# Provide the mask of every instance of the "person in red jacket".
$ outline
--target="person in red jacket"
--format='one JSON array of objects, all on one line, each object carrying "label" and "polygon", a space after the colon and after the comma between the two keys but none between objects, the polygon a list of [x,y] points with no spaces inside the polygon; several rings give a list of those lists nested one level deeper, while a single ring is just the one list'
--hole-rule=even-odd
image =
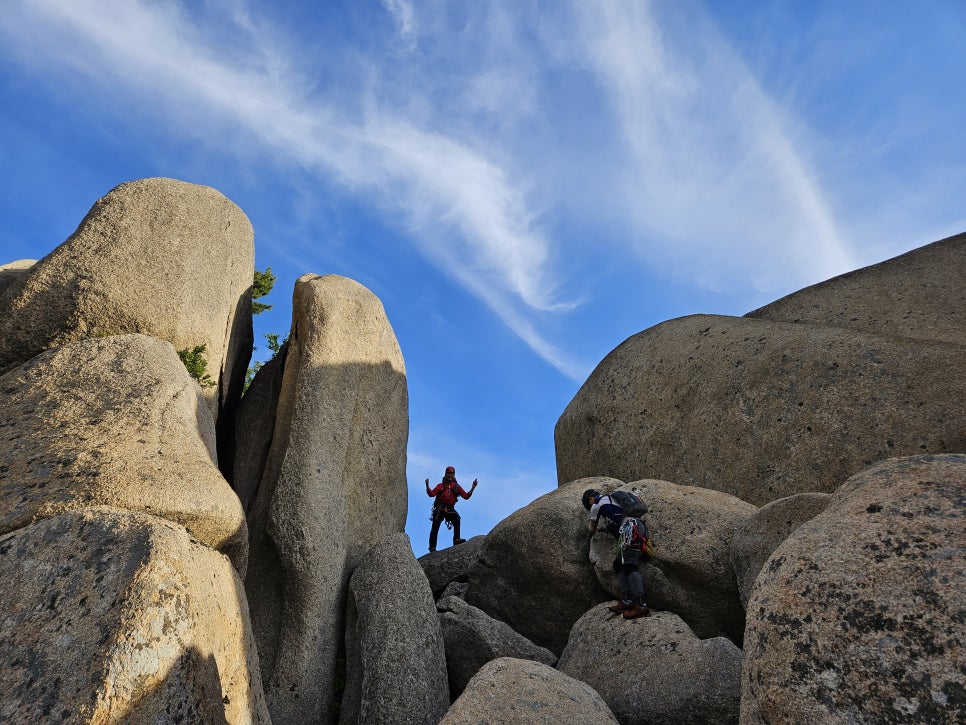
[{"label": "person in red jacket", "polygon": [[456,480],[454,467],[450,466],[445,469],[443,480],[430,490],[428,477],[425,481],[427,495],[435,498],[431,516],[432,523],[429,541],[429,552],[436,552],[438,532],[441,524],[445,519],[448,527],[452,527],[454,531],[453,545],[464,543],[465,539],[460,538],[460,517],[455,508],[458,498],[469,499],[479,482],[474,478],[469,492],[465,491]]}]

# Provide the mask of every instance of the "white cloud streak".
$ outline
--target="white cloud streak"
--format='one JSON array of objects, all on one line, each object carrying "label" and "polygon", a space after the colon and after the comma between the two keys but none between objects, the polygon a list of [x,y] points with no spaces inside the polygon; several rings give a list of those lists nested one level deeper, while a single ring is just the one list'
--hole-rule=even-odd
[{"label": "white cloud streak", "polygon": [[[556,300],[549,265],[548,243],[535,223],[522,190],[516,188],[499,165],[470,145],[398,119],[396,109],[370,108],[364,117],[352,119],[344,108],[317,102],[295,92],[275,71],[221,62],[217,39],[194,27],[179,5],[117,0],[37,0],[14,7],[0,22],[0,30],[28,63],[70,67],[103,85],[119,82],[146,99],[164,99],[169,118],[192,124],[238,126],[266,145],[305,166],[335,177],[355,192],[383,191],[377,202],[405,217],[412,230],[412,238],[425,254],[491,307],[539,355],[567,375],[575,375],[575,366],[563,362],[565,356],[524,321],[527,309],[542,312],[561,311],[573,306]],[[391,11],[401,35],[412,36],[417,26],[412,5],[404,0],[387,0],[384,4]],[[252,43],[255,58],[271,57],[279,65],[278,53],[258,52],[263,43],[249,14],[234,12]],[[25,40],[20,28],[31,27],[34,37]]]},{"label": "white cloud streak", "polygon": [[[606,0],[592,5],[576,4],[577,22],[585,30],[580,60],[597,74],[610,99],[633,163],[627,168],[626,201],[631,216],[636,218],[647,256],[686,265],[712,288],[742,275],[754,277],[762,290],[776,286],[777,278],[817,281],[853,268],[853,262],[815,176],[789,136],[788,126],[741,60],[692,5],[686,5],[686,33],[672,33],[673,18],[662,23],[656,16],[657,9],[668,10],[655,3]],[[664,239],[664,254],[654,248],[653,239]]]}]

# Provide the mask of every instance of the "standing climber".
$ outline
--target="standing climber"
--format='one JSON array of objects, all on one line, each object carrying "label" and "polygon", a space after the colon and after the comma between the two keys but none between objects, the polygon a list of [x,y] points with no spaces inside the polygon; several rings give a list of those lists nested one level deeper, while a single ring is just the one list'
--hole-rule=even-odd
[{"label": "standing climber", "polygon": [[429,487],[429,478],[425,480],[427,496],[435,497],[431,517],[432,523],[429,541],[429,552],[436,552],[438,532],[441,524],[445,519],[447,528],[453,528],[454,532],[453,544],[457,545],[465,542],[460,536],[460,516],[455,509],[458,498],[469,499],[479,482],[474,478],[469,492],[465,491],[456,480],[454,467],[450,466],[445,469],[443,480],[433,488]]},{"label": "standing climber", "polygon": [[[647,529],[642,519],[629,515],[613,496],[603,495],[593,489],[587,489],[582,496],[582,504],[589,513],[589,529],[596,532],[603,518],[603,528],[617,540],[617,555],[613,563],[613,570],[617,574],[622,598],[609,608],[611,612],[620,613],[627,620],[651,615],[646,602],[642,575],[638,567],[647,545]],[[645,511],[647,507],[637,499]]]}]

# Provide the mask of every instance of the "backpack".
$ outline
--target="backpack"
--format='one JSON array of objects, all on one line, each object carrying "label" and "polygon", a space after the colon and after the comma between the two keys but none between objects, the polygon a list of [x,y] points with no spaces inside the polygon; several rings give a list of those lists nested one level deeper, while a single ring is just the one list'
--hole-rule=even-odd
[{"label": "backpack", "polygon": [[622,508],[624,515],[639,519],[642,516],[648,512],[648,507],[638,495],[630,491],[617,490],[610,494],[611,501]]}]

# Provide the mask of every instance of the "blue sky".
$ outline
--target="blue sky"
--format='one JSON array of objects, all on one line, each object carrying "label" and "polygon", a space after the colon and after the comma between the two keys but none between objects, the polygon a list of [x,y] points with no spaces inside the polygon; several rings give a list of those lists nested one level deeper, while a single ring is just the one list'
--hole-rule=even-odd
[{"label": "blue sky", "polygon": [[454,464],[461,482],[481,481],[473,500],[461,503],[465,536],[485,533],[502,518],[556,486],[553,425],[594,365],[628,336],[673,317],[696,313],[740,315],[794,290],[966,229],[966,3],[959,0],[638,2],[634,0],[415,2],[409,0],[295,1],[9,0],[0,14],[0,262],[44,256],[71,233],[95,200],[122,181],[165,175],[217,188],[245,210],[255,227],[256,264],[279,275],[270,311],[256,318],[257,357],[267,354],[260,333],[288,331],[293,281],[304,272],[345,274],[372,289],[383,302],[405,356],[410,391],[409,532],[417,555],[426,551],[429,504],[422,482]]}]

